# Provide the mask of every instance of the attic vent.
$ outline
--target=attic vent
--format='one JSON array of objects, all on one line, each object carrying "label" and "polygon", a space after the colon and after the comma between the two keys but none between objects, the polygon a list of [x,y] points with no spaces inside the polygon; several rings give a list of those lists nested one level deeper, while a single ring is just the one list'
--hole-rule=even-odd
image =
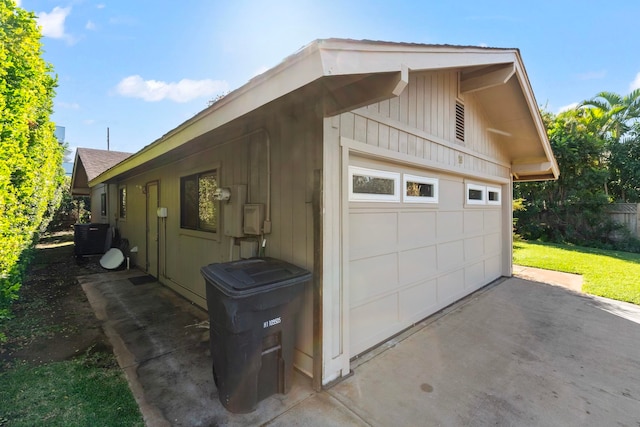
[{"label": "attic vent", "polygon": [[455,131],[456,139],[459,141],[464,142],[465,138],[464,125],[464,105],[460,102],[456,100],[456,114]]}]

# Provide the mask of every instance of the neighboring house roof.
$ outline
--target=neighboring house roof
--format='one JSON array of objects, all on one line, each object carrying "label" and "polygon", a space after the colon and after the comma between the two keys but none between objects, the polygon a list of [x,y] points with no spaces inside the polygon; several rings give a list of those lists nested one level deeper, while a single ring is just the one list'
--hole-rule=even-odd
[{"label": "neighboring house roof", "polygon": [[167,164],[175,159],[176,155],[193,153],[189,146],[202,136],[234,125],[247,128],[252,124],[252,113],[272,101],[287,99],[323,99],[321,113],[328,117],[399,95],[407,85],[409,69],[413,72],[453,69],[460,72],[460,93],[475,92],[490,127],[486,128],[504,146],[511,160],[515,181],[554,179],[558,177],[559,170],[546,134],[546,130],[518,49],[402,43],[337,39],[315,40],[286,59],[277,66],[254,78],[113,168],[90,180],[89,184],[94,185],[119,177],[131,176],[147,166]]},{"label": "neighboring house roof", "polygon": [[71,187],[72,195],[90,195],[89,182],[93,180],[101,174],[113,167],[124,160],[130,157],[132,153],[86,148],[77,148],[72,174]]}]

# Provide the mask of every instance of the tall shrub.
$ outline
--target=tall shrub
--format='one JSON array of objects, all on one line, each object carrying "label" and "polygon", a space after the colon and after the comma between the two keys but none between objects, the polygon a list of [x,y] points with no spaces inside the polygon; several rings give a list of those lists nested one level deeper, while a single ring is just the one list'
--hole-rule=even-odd
[{"label": "tall shrub", "polygon": [[555,116],[549,113],[543,114],[547,127],[549,139],[560,170],[560,175],[557,181],[549,181],[538,183],[522,183],[514,186],[514,197],[524,199],[524,209],[514,212],[514,217],[517,218],[516,232],[526,238],[576,243],[591,246],[599,246],[611,244],[610,237],[615,225],[608,220],[606,210],[609,200],[606,189],[609,177],[606,140],[592,129],[584,116],[584,110],[571,110]]},{"label": "tall shrub", "polygon": [[56,80],[52,73],[52,66],[42,59],[41,37],[34,14],[17,7],[14,0],[0,0],[0,252],[0,318],[7,316],[10,303],[16,296],[20,286],[21,274],[24,267],[19,261],[31,244],[62,178],[61,163],[63,149],[54,136],[55,125],[50,121]]}]

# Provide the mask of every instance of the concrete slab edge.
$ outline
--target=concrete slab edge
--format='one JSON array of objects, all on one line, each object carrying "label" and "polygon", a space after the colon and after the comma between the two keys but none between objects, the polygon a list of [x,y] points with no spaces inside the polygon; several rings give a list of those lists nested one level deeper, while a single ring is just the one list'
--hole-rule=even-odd
[{"label": "concrete slab edge", "polygon": [[137,365],[135,362],[135,357],[129,351],[119,335],[107,321],[105,302],[101,293],[90,284],[86,283],[81,283],[82,288],[86,295],[89,302],[102,326],[103,331],[111,343],[115,357],[127,380],[130,389],[140,409],[144,421],[147,426],[169,427],[172,424],[167,420],[159,409],[148,401],[145,394],[144,389],[137,375]]}]

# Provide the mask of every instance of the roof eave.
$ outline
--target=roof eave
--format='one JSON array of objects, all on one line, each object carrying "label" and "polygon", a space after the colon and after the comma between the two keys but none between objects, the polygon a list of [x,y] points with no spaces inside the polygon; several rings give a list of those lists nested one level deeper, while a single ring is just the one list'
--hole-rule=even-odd
[{"label": "roof eave", "polygon": [[[272,69],[258,76],[185,122],[122,162],[91,180],[89,187],[112,180],[122,174],[183,145],[197,137],[224,125],[270,102],[309,84],[323,77],[365,74],[398,73],[384,81],[385,93],[371,93],[371,103],[383,96],[398,95],[397,91],[408,70],[419,71],[450,69],[513,63],[541,143],[547,159],[552,165],[551,174],[557,178],[558,170],[533,93],[517,49],[450,46],[418,45],[402,43],[366,42],[349,40],[330,39],[315,41],[289,57]],[[339,112],[349,107],[349,102],[339,105],[329,112]],[[368,100],[359,99],[360,104]]]}]

